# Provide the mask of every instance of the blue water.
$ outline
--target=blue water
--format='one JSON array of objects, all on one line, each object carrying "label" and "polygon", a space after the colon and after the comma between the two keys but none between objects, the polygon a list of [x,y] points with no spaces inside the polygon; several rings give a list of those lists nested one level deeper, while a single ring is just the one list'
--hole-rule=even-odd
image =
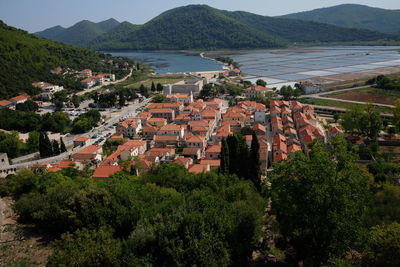
[{"label": "blue water", "polygon": [[153,68],[155,72],[160,74],[171,73],[195,72],[210,71],[217,71],[222,69],[222,65],[218,64],[214,61],[202,58],[198,55],[190,55],[182,53],[153,52],[138,52],[134,51],[114,52],[109,52],[114,56],[122,56],[134,59],[142,62],[149,65]]}]

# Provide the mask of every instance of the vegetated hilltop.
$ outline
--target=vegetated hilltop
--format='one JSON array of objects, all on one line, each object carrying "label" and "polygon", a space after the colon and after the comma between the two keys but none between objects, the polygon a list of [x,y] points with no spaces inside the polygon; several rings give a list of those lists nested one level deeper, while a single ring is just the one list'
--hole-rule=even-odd
[{"label": "vegetated hilltop", "polygon": [[371,7],[362,5],[352,4],[345,4],[326,8],[322,8],[309,11],[290,14],[283,16],[283,18],[298,19],[310,21],[314,21],[336,25],[345,27],[360,28],[372,30],[392,34],[400,34],[400,10],[391,10]]},{"label": "vegetated hilltop", "polygon": [[[165,12],[143,25],[132,29],[127,27],[127,31],[119,33],[119,38],[113,39],[113,33],[107,33],[97,38],[89,44],[89,47],[97,49],[133,49],[152,50],[163,49],[167,50],[180,49],[213,49],[236,48],[259,48],[278,47],[283,45],[283,43],[266,34],[225,15],[220,11],[205,5],[190,5],[188,6],[176,8]],[[111,37],[112,42],[108,42]]]},{"label": "vegetated hilltop", "polygon": [[[32,87],[32,82],[39,81],[54,82],[60,80],[60,76],[51,73],[50,71],[56,67],[68,68],[76,70],[81,70],[85,68],[91,68],[96,71],[100,71],[103,65],[99,64],[101,60],[112,58],[102,53],[83,48],[80,48],[48,40],[15,28],[11,27],[0,21],[0,99],[11,97],[23,92],[30,94],[37,93],[37,89]],[[111,67],[107,67],[108,72]]]},{"label": "vegetated hilltop", "polygon": [[311,42],[356,42],[373,41],[383,39],[389,39],[393,36],[391,36],[375,31],[363,29],[355,29],[342,27],[319,22],[307,21],[295,19],[278,18],[258,15],[247,12],[239,11],[234,12],[222,11],[226,15],[240,22],[272,36],[288,42],[300,42],[304,43]]},{"label": "vegetated hilltop", "polygon": [[111,30],[120,24],[119,22],[112,18],[101,22],[96,23],[86,20],[81,21],[68,28],[64,28],[60,26],[56,26],[45,30],[34,34],[48,39],[65,43],[79,46],[83,46],[98,36],[102,34]]},{"label": "vegetated hilltop", "polygon": [[[135,25],[128,22],[124,22],[88,42],[85,36],[65,36],[69,42],[76,42],[75,39],[82,39],[81,45],[100,50],[128,49],[137,50],[173,50],[204,49],[208,50],[219,49],[245,49],[282,47],[292,43],[368,42],[375,41],[397,40],[398,36],[365,29],[346,28],[319,22],[263,16],[241,11],[233,12],[215,9],[205,5],[188,5],[167,11],[146,23],[142,25]],[[60,31],[60,28],[53,28],[46,30],[52,39],[51,34]],[[64,30],[64,35],[68,32]]]}]

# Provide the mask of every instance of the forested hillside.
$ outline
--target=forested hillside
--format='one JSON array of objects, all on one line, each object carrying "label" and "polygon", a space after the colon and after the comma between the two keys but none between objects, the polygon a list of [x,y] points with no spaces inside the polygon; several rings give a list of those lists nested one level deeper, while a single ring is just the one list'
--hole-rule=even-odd
[{"label": "forested hillside", "polygon": [[291,14],[283,16],[284,18],[297,19],[327,23],[344,27],[359,28],[372,30],[392,34],[400,34],[400,10],[390,10],[354,4],[346,4],[325,8],[317,9],[309,11]]},{"label": "forested hillside", "polygon": [[[101,70],[104,65],[99,64],[101,60],[112,58],[102,53],[83,48],[79,48],[48,40],[15,28],[11,27],[0,21],[0,99],[12,97],[18,93],[25,92],[29,94],[38,93],[37,89],[33,88],[31,84],[36,81],[58,82],[62,82],[62,77],[49,72],[56,67],[69,68],[77,70],[81,70],[85,68],[91,68],[94,70]],[[106,69],[110,72],[110,66]]]},{"label": "forested hillside", "polygon": [[[203,5],[192,5],[184,7],[176,8],[165,12],[147,23],[137,28],[128,28],[126,32],[121,32],[118,39],[113,39],[113,33],[103,35],[91,42],[89,46],[96,49],[141,49],[146,50],[169,49],[190,49],[195,48],[202,49],[245,48],[261,48],[282,46],[283,44],[265,33],[258,31],[222,14],[219,10]],[[110,35],[114,42],[109,42]]]},{"label": "forested hillside", "polygon": [[226,15],[233,18],[238,21],[265,33],[282,39],[289,42],[300,42],[304,43],[311,42],[359,42],[377,40],[384,38],[390,38],[390,36],[374,31],[362,29],[353,29],[317,22],[307,21],[294,19],[278,18],[257,15],[252,13],[239,11],[235,12],[223,11]]},{"label": "forested hillside", "polygon": [[86,20],[81,21],[72,26],[68,28],[64,28],[60,26],[56,26],[45,30],[44,31],[35,33],[36,35],[52,40],[61,42],[72,45],[83,46],[98,36],[107,32],[119,25],[119,22],[112,18],[98,23],[96,23]]}]

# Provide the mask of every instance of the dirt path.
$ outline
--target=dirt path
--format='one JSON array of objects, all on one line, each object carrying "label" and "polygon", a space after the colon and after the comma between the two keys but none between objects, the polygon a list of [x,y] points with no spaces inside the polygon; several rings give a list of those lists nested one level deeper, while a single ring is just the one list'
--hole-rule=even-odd
[{"label": "dirt path", "polygon": [[17,223],[15,215],[11,207],[13,203],[12,198],[0,198],[0,266],[45,266],[48,258],[52,251],[48,244],[49,238],[41,234],[33,228]]}]

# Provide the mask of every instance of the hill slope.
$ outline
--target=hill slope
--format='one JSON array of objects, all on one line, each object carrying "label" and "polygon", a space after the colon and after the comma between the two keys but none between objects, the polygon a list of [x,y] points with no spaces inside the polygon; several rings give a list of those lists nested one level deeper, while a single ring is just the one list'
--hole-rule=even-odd
[{"label": "hill slope", "polygon": [[163,13],[145,24],[133,30],[128,29],[125,33],[120,32],[117,39],[113,33],[108,33],[101,36],[90,43],[90,48],[103,49],[141,49],[145,50],[170,49],[192,49],[257,48],[276,47],[284,45],[272,37],[266,34],[239,22],[225,15],[218,10],[204,5],[190,5],[188,6],[176,8]]},{"label": "hill slope", "polygon": [[247,12],[237,11],[235,12],[223,11],[223,13],[232,18],[265,33],[290,42],[351,42],[370,41],[388,38],[390,38],[390,36],[374,31],[362,29],[352,29],[323,23],[293,19],[279,18],[270,17],[258,15]]},{"label": "hill slope", "polygon": [[360,28],[383,32],[393,34],[400,34],[400,10],[390,10],[354,4],[345,4],[326,8],[316,9],[315,10],[297,13],[281,16],[284,18],[298,19],[312,21],[316,21],[345,27]]},{"label": "hill slope", "polygon": [[45,31],[34,33],[37,35],[48,39],[65,43],[73,45],[84,46],[89,42],[98,36],[118,26],[119,22],[114,19],[111,19],[97,23],[86,20],[81,21],[68,28],[63,28],[60,26],[58,26],[44,30]]},{"label": "hill slope", "polygon": [[0,20],[0,95],[0,99],[11,97],[18,93],[24,92],[32,94],[36,92],[31,83],[37,81],[44,81],[51,82],[59,78],[49,72],[57,66],[66,67],[79,70],[88,67],[92,67],[100,62],[102,58],[106,57],[104,54],[83,48],[79,48],[51,41],[9,26],[4,23]]}]

